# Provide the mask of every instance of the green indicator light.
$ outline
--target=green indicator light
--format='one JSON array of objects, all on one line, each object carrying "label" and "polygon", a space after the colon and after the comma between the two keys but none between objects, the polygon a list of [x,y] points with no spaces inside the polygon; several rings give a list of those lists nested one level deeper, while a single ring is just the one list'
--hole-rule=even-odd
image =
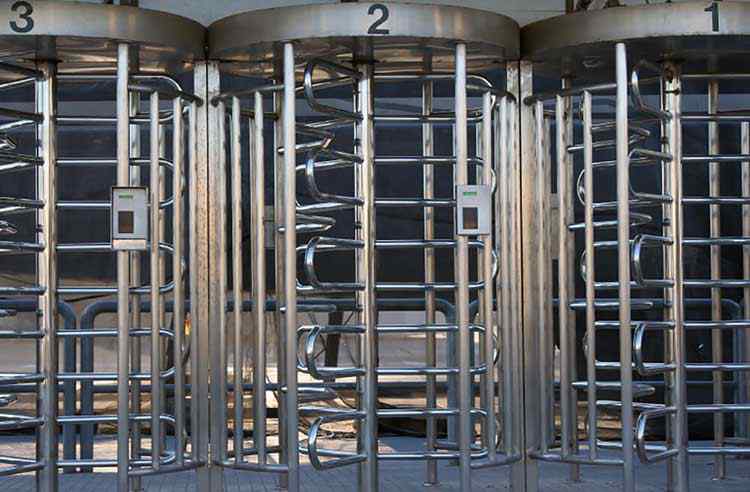
[{"label": "green indicator light", "polygon": [[478,192],[477,192],[471,191],[473,192],[465,192],[464,191],[463,196],[477,196],[478,194]]},{"label": "green indicator light", "polygon": [[132,195],[119,195],[120,199],[132,199],[135,197]]}]

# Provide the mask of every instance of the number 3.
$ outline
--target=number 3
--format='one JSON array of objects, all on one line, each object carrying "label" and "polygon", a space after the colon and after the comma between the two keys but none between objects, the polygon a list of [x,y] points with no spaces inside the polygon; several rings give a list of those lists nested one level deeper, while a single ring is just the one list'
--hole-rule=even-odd
[{"label": "number 3", "polygon": [[389,11],[386,5],[380,4],[375,4],[370,7],[368,11],[368,15],[373,16],[378,10],[381,14],[380,18],[373,23],[368,30],[368,34],[385,35],[391,34],[389,29],[380,29],[378,28],[387,21],[389,17]]},{"label": "number 3", "polygon": [[21,0],[12,4],[11,9],[12,12],[18,12],[18,19],[24,21],[21,25],[15,20],[8,22],[12,30],[19,33],[26,33],[32,30],[34,26],[34,22],[30,15],[33,13],[33,6],[27,1]]}]

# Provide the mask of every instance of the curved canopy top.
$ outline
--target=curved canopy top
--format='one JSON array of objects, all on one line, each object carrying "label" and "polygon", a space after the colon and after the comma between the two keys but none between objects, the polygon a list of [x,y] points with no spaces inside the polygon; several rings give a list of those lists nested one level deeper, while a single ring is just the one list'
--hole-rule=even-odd
[{"label": "curved canopy top", "polygon": [[362,3],[318,4],[250,11],[233,15],[213,23],[209,28],[208,42],[211,58],[234,62],[234,68],[251,73],[266,73],[271,72],[275,46],[284,41],[294,41],[297,54],[304,57],[335,53],[351,52],[362,44],[371,45],[379,62],[398,62],[403,67],[422,63],[424,49],[429,49],[436,56],[449,55],[457,41],[466,42],[470,66],[517,58],[519,54],[519,25],[510,18],[490,12],[455,6],[400,3]]}]

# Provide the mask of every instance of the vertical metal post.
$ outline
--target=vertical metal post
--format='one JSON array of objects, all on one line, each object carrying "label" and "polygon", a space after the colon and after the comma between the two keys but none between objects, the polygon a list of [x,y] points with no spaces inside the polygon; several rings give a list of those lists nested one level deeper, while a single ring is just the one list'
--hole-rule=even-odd
[{"label": "vertical metal post", "polygon": [[[217,277],[214,271],[216,264],[211,253],[216,251],[213,225],[218,219],[219,209],[214,200],[218,199],[216,185],[218,154],[223,151],[218,133],[219,109],[209,102],[220,92],[219,66],[217,62],[199,62],[195,70],[195,91],[207,102],[196,109],[196,144],[194,168],[195,172],[195,200],[194,215],[195,235],[191,236],[195,253],[194,262],[197,272],[193,285],[195,298],[191,296],[191,310],[194,316],[192,328],[195,332],[197,368],[196,393],[192,396],[197,406],[196,437],[196,456],[209,466],[198,471],[198,486],[201,491],[219,492],[223,490],[223,471],[211,461],[218,460],[218,451],[212,446],[209,460],[209,442],[220,444],[222,432],[220,428],[221,420],[214,411],[216,407],[215,391],[223,392],[224,388],[218,388],[214,373],[208,374],[213,358],[214,348],[219,346],[217,338],[218,331],[214,316],[216,311],[222,309],[215,301],[217,289],[213,283]],[[210,411],[218,418],[210,419],[209,404],[211,400]],[[212,382],[210,400],[209,395],[209,375]],[[221,372],[221,367],[214,367],[213,371]]]},{"label": "vertical metal post", "polygon": [[[485,327],[483,357],[488,371],[484,377],[485,405],[485,435],[488,452],[488,460],[493,461],[496,457],[496,447],[497,427],[495,401],[494,355],[495,349],[494,331],[495,327],[493,277],[493,251],[494,247],[493,234],[491,233],[483,237],[484,246],[481,253],[482,275],[484,282],[482,309],[482,321]],[[493,143],[492,137],[493,131],[492,97],[490,92],[485,92],[482,99],[481,156],[483,162],[481,180],[483,185],[492,186],[492,177]],[[503,97],[500,101],[501,109],[501,118],[506,118],[507,98]]]},{"label": "vertical metal post", "polygon": [[[130,423],[129,418],[129,337],[130,323],[129,300],[130,275],[129,268],[129,255],[127,251],[117,251],[117,268],[118,336],[117,343],[118,347],[117,370],[118,401],[117,418],[118,433],[117,446],[118,478],[118,492],[128,492],[129,446]],[[117,123],[117,186],[128,186],[130,182],[129,170],[130,166],[129,115],[130,104],[128,92],[129,72],[129,45],[122,43],[118,45],[116,109]]]},{"label": "vertical metal post", "polygon": [[358,278],[363,284],[363,290],[357,293],[358,303],[361,307],[362,324],[365,328],[361,350],[362,360],[365,370],[362,402],[365,418],[363,427],[364,435],[364,450],[367,457],[363,465],[364,490],[374,492],[378,491],[378,418],[377,414],[378,398],[377,392],[378,386],[377,374],[378,352],[377,320],[375,290],[375,274],[376,262],[375,241],[376,237],[375,222],[375,196],[373,100],[373,66],[369,62],[359,65],[361,77],[358,83],[358,106],[362,119],[358,123],[361,158],[358,187],[362,202],[359,233],[363,246],[358,257]]},{"label": "vertical metal post", "polygon": [[510,296],[511,269],[511,254],[509,241],[511,234],[509,224],[513,205],[510,201],[511,180],[510,166],[515,164],[513,139],[514,139],[512,122],[516,115],[509,111],[508,97],[502,97],[498,110],[495,146],[496,150],[496,179],[498,190],[496,201],[497,218],[496,237],[500,268],[496,285],[498,304],[498,342],[502,348],[502,412],[503,430],[502,435],[504,450],[507,456],[520,451],[518,443],[523,432],[517,428],[521,418],[515,410],[516,404],[514,396],[519,388],[516,382],[519,375],[514,373],[514,359],[520,356],[514,353],[514,345],[518,342],[514,337],[511,321],[512,300]]},{"label": "vertical metal post", "polygon": [[58,426],[57,422],[58,402],[57,380],[58,360],[57,319],[57,214],[56,203],[57,199],[56,172],[57,161],[56,128],[57,95],[56,88],[56,64],[52,62],[42,62],[38,67],[42,74],[42,79],[36,82],[36,112],[42,115],[42,120],[37,129],[39,152],[44,164],[38,169],[38,196],[45,204],[38,214],[37,222],[41,228],[38,234],[38,242],[44,245],[44,249],[38,254],[37,271],[40,285],[45,289],[39,300],[39,308],[41,312],[41,326],[44,336],[40,342],[41,364],[40,371],[44,378],[40,388],[41,413],[44,417],[44,422],[40,430],[40,445],[41,457],[44,461],[44,468],[39,471],[39,491],[44,492],[54,492],[58,490]]},{"label": "vertical metal post", "polygon": [[[519,417],[521,421],[519,426],[521,450],[524,454],[524,462],[512,465],[511,487],[514,492],[535,492],[539,489],[538,476],[538,463],[528,455],[528,450],[538,449],[540,445],[540,427],[548,423],[541,421],[541,400],[539,391],[525,391],[526,388],[537,388],[546,383],[542,378],[547,359],[539,360],[538,354],[540,342],[539,329],[552,298],[540,297],[539,268],[545,268],[545,258],[549,257],[547,252],[541,259],[536,249],[542,236],[546,235],[539,221],[540,214],[536,207],[544,202],[537,196],[538,180],[546,180],[549,176],[539,176],[539,166],[519,166],[520,180],[520,236],[522,259],[521,277],[522,290],[519,295],[524,301],[521,306],[522,326],[520,358],[517,375],[524,411]],[[519,102],[518,123],[514,137],[519,143],[519,150],[514,157],[514,166],[519,162],[535,162],[539,158],[534,140],[527,137],[534,134],[535,121],[532,106],[523,103],[523,99],[533,93],[533,63],[526,61],[507,64],[507,77],[508,91],[515,95]]]},{"label": "vertical metal post", "polygon": [[296,128],[294,47],[292,43],[284,43],[284,102],[282,115],[284,144],[283,169],[284,181],[284,215],[283,219],[284,229],[284,292],[285,302],[284,307],[285,351],[286,391],[284,398],[286,402],[286,418],[284,423],[287,427],[286,451],[288,460],[288,482],[287,487],[290,492],[297,492],[299,488],[298,415],[297,353],[297,300],[296,285],[297,281],[296,266]]},{"label": "vertical metal post", "polygon": [[590,92],[586,91],[583,95],[583,103],[582,107],[583,115],[584,174],[585,218],[585,291],[586,313],[586,331],[587,349],[586,353],[587,369],[587,403],[589,459],[596,460],[598,455],[597,442],[597,420],[596,361],[596,333],[595,290],[594,229],[593,146],[592,123],[592,97]]},{"label": "vertical metal post", "polygon": [[568,277],[570,270],[568,263],[568,208],[572,206],[568,168],[570,164],[568,157],[568,144],[566,126],[566,100],[559,94],[556,98],[556,112],[557,181],[558,211],[558,296],[559,300],[558,313],[558,319],[560,339],[560,393],[561,433],[561,456],[566,459],[572,453],[572,442],[577,436],[571,436],[573,415],[571,415],[572,380],[570,364],[570,330],[575,330],[575,326],[570,327],[569,306],[570,298]]},{"label": "vertical metal post", "polygon": [[[721,238],[721,209],[719,204],[714,203],[709,205],[710,239]],[[714,161],[709,163],[709,197],[719,197],[721,193],[720,174],[720,164]],[[711,280],[721,280],[721,246],[713,243],[710,247],[710,270]],[[708,155],[716,155],[720,153],[719,125],[717,121],[708,121]],[[721,364],[723,357],[722,329],[718,328],[711,331],[712,360],[713,364]],[[719,107],[719,84],[718,80],[713,79],[708,81],[708,114],[717,114]],[[713,415],[714,437],[714,444],[717,448],[724,445],[724,413],[715,411]],[[713,392],[713,404],[722,404],[724,399],[723,372],[718,370],[712,372]],[[721,299],[722,291],[720,287],[711,287],[711,320],[720,321],[722,317]],[[726,475],[726,465],[724,455],[718,454],[714,457],[714,479],[723,479]]]},{"label": "vertical metal post", "polygon": [[161,240],[160,219],[160,174],[159,149],[160,133],[159,94],[155,90],[150,96],[150,219],[150,255],[151,339],[151,455],[152,465],[155,470],[160,468],[161,440],[161,342],[160,334],[161,326],[160,305],[161,301],[160,284],[159,244]]},{"label": "vertical metal post", "polygon": [[[460,470],[460,491],[465,492],[471,491],[471,446],[473,439],[473,431],[471,415],[472,385],[470,356],[469,305],[469,283],[468,242],[467,237],[456,234],[455,271],[457,325],[459,332],[458,352],[459,368],[458,383],[459,419],[458,446],[460,454],[459,464]],[[456,157],[454,186],[468,184],[468,147],[466,69],[466,44],[457,43],[455,53],[455,135]]]},{"label": "vertical metal post", "polygon": [[[433,126],[429,121],[422,124],[422,156],[429,157],[434,155],[434,137]],[[423,199],[428,200],[434,198],[434,165],[423,165]],[[424,261],[425,283],[430,284],[435,282],[435,250],[431,248],[424,248]],[[432,113],[434,88],[432,81],[426,80],[422,83],[422,114],[428,116]],[[425,207],[423,212],[424,230],[424,240],[429,241],[435,238],[435,211],[433,207]],[[436,417],[430,416],[426,420],[426,448],[428,452],[435,451],[437,442]],[[436,340],[434,332],[426,332],[425,337],[425,343],[426,365],[432,367],[436,365]],[[425,292],[425,325],[435,324],[435,291],[428,288]],[[436,380],[434,375],[426,375],[426,408],[433,409],[437,407],[437,401]],[[428,459],[426,463],[426,471],[425,486],[432,486],[438,484],[437,465],[436,460]],[[432,51],[426,51],[423,62],[423,74],[428,74],[432,72]]]},{"label": "vertical metal post", "polygon": [[[277,383],[280,388],[286,385],[286,369],[284,361],[286,360],[284,320],[284,314],[282,309],[285,304],[284,281],[284,241],[283,228],[285,181],[283,169],[284,155],[277,150],[282,148],[284,140],[284,123],[282,117],[284,109],[284,95],[274,91],[273,96],[274,112],[276,116],[274,124],[274,210],[273,221],[275,234],[274,239],[274,254],[276,310],[274,315],[277,338]],[[287,429],[284,423],[286,416],[286,400],[282,397],[278,397],[278,423],[279,443],[287,442]],[[282,47],[274,50],[274,67],[276,82],[283,83],[284,77],[284,53]],[[288,463],[286,446],[280,445],[279,463],[284,464]],[[279,475],[279,488],[287,488],[288,474]]]},{"label": "vertical metal post", "polygon": [[253,395],[254,413],[253,445],[257,451],[258,462],[264,465],[267,461],[266,447],[266,345],[265,307],[266,295],[265,215],[265,173],[264,150],[264,119],[263,96],[259,91],[254,94],[254,116],[251,126],[252,151],[250,176],[252,201],[253,205],[251,217],[253,268],[252,290],[254,303],[255,346],[254,369],[254,391]]},{"label": "vertical metal post", "polygon": [[673,244],[669,249],[672,255],[667,262],[670,268],[674,284],[669,298],[671,305],[670,314],[674,324],[672,332],[672,343],[673,355],[672,362],[675,366],[671,388],[670,402],[676,409],[671,431],[673,444],[678,450],[677,456],[673,460],[677,492],[687,492],[689,488],[689,469],[687,413],[687,378],[686,369],[684,315],[683,269],[682,241],[683,237],[682,192],[682,138],[681,115],[681,84],[679,66],[670,62],[665,65],[667,76],[665,83],[665,109],[671,113],[671,118],[666,125],[669,150],[673,158],[668,164],[668,188],[663,192],[672,196],[668,208],[669,227],[667,236],[672,238]]},{"label": "vertical metal post", "polygon": [[213,166],[210,176],[212,191],[212,197],[215,201],[212,206],[211,229],[212,237],[210,291],[212,311],[210,312],[212,337],[211,344],[211,400],[212,404],[211,419],[211,455],[214,462],[224,463],[227,458],[228,431],[227,426],[227,265],[227,245],[226,152],[225,103],[221,99],[217,104],[216,120],[210,122],[216,124],[215,147],[211,153]]},{"label": "vertical metal post", "polygon": [[183,213],[183,179],[185,175],[183,170],[184,150],[182,103],[180,98],[174,98],[173,103],[173,150],[172,154],[173,166],[172,178],[173,206],[173,239],[172,272],[174,285],[173,300],[173,325],[174,329],[173,350],[173,357],[175,370],[174,381],[175,443],[176,464],[181,467],[184,463],[185,397],[183,355],[183,333],[185,325],[185,305],[183,269],[184,220]]},{"label": "vertical metal post", "polygon": [[[535,146],[536,176],[534,186],[536,201],[535,206],[539,208],[535,218],[538,223],[538,236],[536,242],[538,267],[537,265],[536,297],[542,309],[549,303],[547,295],[548,286],[551,280],[547,266],[547,261],[549,254],[547,218],[549,214],[548,183],[550,176],[545,150],[546,132],[544,109],[543,101],[537,101],[534,108],[535,130]],[[539,430],[540,434],[539,443],[540,452],[546,453],[551,439],[550,426],[546,423],[552,420],[551,409],[546,403],[551,397],[549,393],[550,387],[545,378],[548,371],[546,365],[550,348],[550,342],[548,335],[552,328],[544,312],[539,312],[537,321],[538,353],[537,359],[540,366],[539,403],[538,407],[540,423]]]},{"label": "vertical metal post", "polygon": [[241,136],[241,109],[239,97],[233,97],[231,101],[231,126],[230,133],[232,204],[232,267],[234,343],[233,363],[234,403],[234,463],[241,463],[243,459],[243,433],[244,410],[243,395],[243,343],[242,339],[243,325],[242,315],[243,289],[242,210]]},{"label": "vertical metal post", "polygon": [[[141,337],[135,336],[130,338],[130,356],[131,372],[140,373],[142,369]],[[130,261],[130,285],[142,286],[141,255],[140,251],[131,251],[129,255]],[[141,158],[141,143],[140,126],[136,123],[131,123],[129,136],[130,148],[129,153],[131,158]],[[141,294],[131,294],[130,298],[131,314],[131,327],[142,328]],[[140,458],[142,447],[142,435],[141,430],[142,426],[140,422],[132,422],[131,455]],[[132,381],[130,401],[132,411],[136,414],[141,414],[142,410],[141,393],[141,381],[136,379]],[[134,117],[140,110],[140,93],[131,92],[129,96],[130,106],[130,118]],[[130,186],[141,186],[141,171],[140,166],[132,166],[130,170]],[[140,490],[141,477],[132,477],[130,487],[134,490]],[[137,50],[133,49],[130,54],[131,63],[135,65],[137,61]],[[93,425],[91,432],[93,441]],[[92,338],[90,343],[94,344]]]},{"label": "vertical metal post", "polygon": [[617,187],[617,236],[619,296],[619,336],[620,352],[621,410],[623,462],[623,492],[631,492],[635,490],[633,407],[632,365],[631,305],[630,298],[630,236],[629,179],[628,108],[628,82],[626,48],[622,42],[616,44],[616,165]]}]

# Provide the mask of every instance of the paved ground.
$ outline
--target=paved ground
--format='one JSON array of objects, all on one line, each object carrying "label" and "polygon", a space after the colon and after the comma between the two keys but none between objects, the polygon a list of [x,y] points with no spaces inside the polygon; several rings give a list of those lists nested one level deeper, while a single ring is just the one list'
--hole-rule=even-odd
[{"label": "paved ground", "polygon": [[[409,492],[418,491],[451,492],[458,490],[458,469],[445,463],[439,466],[441,485],[428,488],[423,487],[424,468],[422,463],[393,463],[385,462],[380,465],[380,490],[384,492]],[[545,463],[541,468],[541,490],[545,492],[595,492],[620,489],[620,474],[618,470],[593,467],[582,468],[582,482],[569,481],[567,467]],[[691,460],[691,491],[696,492],[745,492],[750,489],[750,460],[727,459],[727,467],[730,478],[719,481],[711,479],[712,465],[711,460],[703,457],[696,457]],[[347,492],[356,490],[356,475],[353,466],[327,471],[315,471],[308,465],[302,465],[302,490],[306,492]],[[93,474],[61,475],[61,492],[91,492],[104,491],[111,492],[115,490],[116,478],[112,470]],[[257,473],[226,471],[225,476],[225,492],[267,492],[279,490],[275,477]],[[187,492],[196,490],[194,473],[189,472],[143,479],[145,492]],[[478,471],[473,474],[473,491],[508,491],[508,469]],[[637,474],[638,492],[655,492],[665,490],[664,465],[638,466]],[[33,475],[0,478],[0,492],[30,492],[35,490]],[[415,440],[404,438],[385,438],[386,445],[395,450],[413,449]],[[0,451],[5,454],[12,448],[23,450],[28,446],[28,439],[16,440],[16,446],[6,438],[0,439]],[[103,440],[100,445],[105,448],[113,445]]]}]

